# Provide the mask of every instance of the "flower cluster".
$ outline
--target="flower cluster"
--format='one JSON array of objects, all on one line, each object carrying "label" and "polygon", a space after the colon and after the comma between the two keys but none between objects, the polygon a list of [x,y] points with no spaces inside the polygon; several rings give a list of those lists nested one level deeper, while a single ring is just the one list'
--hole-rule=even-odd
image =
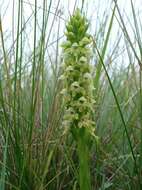
[{"label": "flower cluster", "polygon": [[93,120],[92,114],[94,105],[93,93],[94,87],[93,89],[93,84],[91,72],[90,58],[91,56],[90,43],[92,42],[91,37],[87,32],[88,27],[88,23],[85,17],[86,16],[82,16],[79,9],[77,9],[74,14],[70,19],[66,27],[67,30],[65,34],[67,39],[62,45],[63,51],[63,73],[60,78],[63,82],[64,87],[61,92],[63,96],[65,107],[65,111],[64,120],[63,124],[71,129],[72,127],[79,128],[84,128],[88,130],[88,132],[94,135],[95,124]]}]

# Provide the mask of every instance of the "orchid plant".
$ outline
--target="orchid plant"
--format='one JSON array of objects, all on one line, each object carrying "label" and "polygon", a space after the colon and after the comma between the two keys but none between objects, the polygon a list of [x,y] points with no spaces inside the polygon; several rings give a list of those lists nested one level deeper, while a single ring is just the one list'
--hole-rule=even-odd
[{"label": "orchid plant", "polygon": [[90,190],[91,188],[90,172],[89,165],[89,152],[94,136],[96,139],[95,132],[95,123],[93,119],[94,103],[95,103],[93,95],[94,87],[93,88],[92,72],[91,74],[92,68],[90,62],[92,54],[91,49],[92,38],[87,32],[89,24],[85,16],[82,15],[78,8],[71,17],[69,21],[66,26],[66,33],[65,31],[66,41],[62,44],[63,52],[63,62],[62,69],[63,73],[60,78],[63,82],[63,88],[61,92],[63,96],[63,101],[65,108],[65,112],[63,120],[63,125],[65,129],[71,132],[77,144],[77,149],[79,160],[79,182],[81,190]]}]

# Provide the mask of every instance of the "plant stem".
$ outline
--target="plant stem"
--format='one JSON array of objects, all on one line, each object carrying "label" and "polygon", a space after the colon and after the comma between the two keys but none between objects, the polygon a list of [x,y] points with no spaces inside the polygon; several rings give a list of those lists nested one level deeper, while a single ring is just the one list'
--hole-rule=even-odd
[{"label": "plant stem", "polygon": [[79,180],[80,190],[91,190],[91,183],[90,174],[89,159],[89,153],[88,146],[85,142],[84,138],[83,137],[79,137],[78,142],[78,149],[79,165]]}]

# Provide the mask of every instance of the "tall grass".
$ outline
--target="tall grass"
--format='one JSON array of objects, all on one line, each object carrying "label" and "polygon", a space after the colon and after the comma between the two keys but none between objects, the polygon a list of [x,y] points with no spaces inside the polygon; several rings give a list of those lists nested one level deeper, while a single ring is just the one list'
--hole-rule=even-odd
[{"label": "tall grass", "polygon": [[[80,189],[78,177],[79,162],[78,159],[78,153],[80,154],[80,159],[90,159],[90,165],[86,167],[90,173],[90,182],[92,190],[96,189],[101,190],[110,189],[114,190],[123,189],[141,189],[142,151],[142,142],[141,117],[142,109],[141,86],[141,66],[142,58],[141,31],[142,27],[140,17],[140,12],[136,9],[134,0],[128,2],[131,9],[131,17],[124,11],[120,7],[119,0],[108,1],[101,6],[102,1],[75,1],[70,11],[66,9],[71,5],[70,1],[51,1],[43,0],[41,6],[38,0],[32,1],[13,1],[13,24],[10,35],[5,29],[4,16],[8,10],[3,15],[3,9],[1,9],[0,24],[0,189],[25,190],[39,190],[52,189],[50,190]],[[61,46],[64,36],[65,25],[76,8],[80,8],[82,12],[89,18],[90,32],[93,42],[92,68],[93,76],[93,82],[95,90],[93,95],[96,102],[94,106],[93,119],[96,124],[96,134],[99,138],[99,145],[93,142],[87,153],[82,154],[86,145],[82,143],[78,145],[81,152],[77,151],[77,147],[72,135],[64,132],[62,125],[65,109],[62,105],[62,97],[59,95],[62,88],[62,83],[59,78],[63,61]],[[84,165],[80,171],[80,178],[84,180],[84,173],[85,169]],[[29,9],[31,14],[27,14],[25,9]],[[64,10],[63,3],[66,3]],[[4,6],[0,3],[1,8]]]}]

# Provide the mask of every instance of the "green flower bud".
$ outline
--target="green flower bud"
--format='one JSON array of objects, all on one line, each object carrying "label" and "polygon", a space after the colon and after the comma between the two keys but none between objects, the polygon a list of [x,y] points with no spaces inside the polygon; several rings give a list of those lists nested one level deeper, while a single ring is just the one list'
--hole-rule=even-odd
[{"label": "green flower bud", "polygon": [[74,31],[73,30],[73,26],[70,24],[69,23],[66,27],[68,32]]},{"label": "green flower bud", "polygon": [[67,41],[62,44],[62,48],[67,49],[65,48],[70,48],[71,46],[71,42],[69,41]]},{"label": "green flower bud", "polygon": [[92,40],[88,39],[90,38],[84,37],[80,42],[81,47],[82,46],[90,44]]},{"label": "green flower bud", "polygon": [[73,32],[69,32],[64,34],[66,35],[68,40],[72,43],[73,40],[74,42],[75,36]]}]

